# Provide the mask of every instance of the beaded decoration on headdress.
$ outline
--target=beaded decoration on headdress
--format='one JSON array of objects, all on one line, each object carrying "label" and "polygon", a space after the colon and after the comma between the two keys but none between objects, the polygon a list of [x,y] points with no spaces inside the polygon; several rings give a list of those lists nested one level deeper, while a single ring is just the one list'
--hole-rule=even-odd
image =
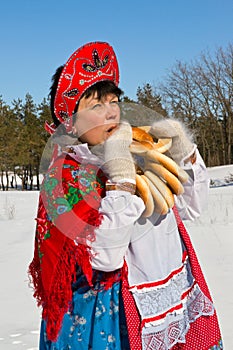
[{"label": "beaded decoration on headdress", "polygon": [[[68,60],[63,69],[59,80],[54,103],[54,111],[57,118],[65,127],[68,133],[72,128],[72,116],[76,105],[85,90],[97,82],[105,80],[113,81],[117,86],[119,82],[119,70],[116,56],[112,47],[107,42],[91,42],[81,47],[74,52]],[[55,124],[49,125],[46,121],[45,128],[50,134],[53,134],[56,128]]]}]

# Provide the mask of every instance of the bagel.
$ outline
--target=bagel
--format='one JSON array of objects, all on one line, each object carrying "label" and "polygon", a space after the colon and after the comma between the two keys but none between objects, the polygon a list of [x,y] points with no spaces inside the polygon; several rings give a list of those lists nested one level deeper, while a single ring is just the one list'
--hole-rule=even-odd
[{"label": "bagel", "polygon": [[147,141],[152,143],[153,144],[154,142],[153,137],[148,133],[142,129],[141,129],[137,127],[132,127],[132,138],[137,141],[141,142],[142,141]]},{"label": "bagel", "polygon": [[140,175],[136,174],[136,194],[141,197],[145,205],[145,209],[142,215],[145,217],[148,217],[152,215],[154,210],[154,201],[147,182],[143,177],[143,175]]},{"label": "bagel", "polygon": [[138,142],[140,141],[133,140],[130,146],[130,150],[131,152],[136,154],[140,154],[144,153],[149,150],[156,150],[157,152],[164,153],[169,150],[170,146],[171,148],[172,140],[170,139],[161,139],[156,143],[152,143],[149,141],[144,141]]},{"label": "bagel", "polygon": [[162,153],[164,153],[170,149],[172,145],[172,138],[165,138],[163,139],[158,139],[158,142],[154,142],[153,148],[159,152]]},{"label": "bagel", "polygon": [[167,204],[169,208],[172,208],[174,205],[174,197],[172,192],[170,189],[163,180],[160,179],[157,175],[152,172],[148,170],[143,174],[154,184],[154,185],[159,191],[165,199]]},{"label": "bagel", "polygon": [[146,181],[148,185],[154,201],[154,211],[162,215],[166,215],[169,209],[166,201],[164,197],[154,184],[146,175],[142,175],[141,177]]},{"label": "bagel", "polygon": [[146,132],[146,133],[150,133],[151,126],[138,126],[138,128]]},{"label": "bagel", "polygon": [[143,144],[140,142],[133,140],[131,144],[130,145],[130,152],[134,154],[142,155],[146,155],[146,154],[148,150],[147,146],[144,144]]},{"label": "bagel", "polygon": [[167,185],[171,188],[172,192],[177,195],[181,195],[184,191],[184,189],[181,183],[177,177],[171,172],[166,168],[163,165],[151,162],[148,162],[146,165],[146,170],[150,170],[154,173],[159,176],[166,181]]},{"label": "bagel", "polygon": [[[146,149],[150,150],[154,149],[158,151],[159,152],[164,153],[169,150],[172,144],[172,139],[170,138],[159,139],[156,143],[151,135],[145,130],[149,130],[150,127],[145,126],[143,127],[132,127],[132,136],[133,140],[132,144],[136,143],[137,142],[142,145],[145,146]],[[132,147],[133,150],[135,148],[135,153],[141,153],[140,147],[138,144],[137,148]]]},{"label": "bagel", "polygon": [[147,150],[151,150],[155,148],[155,143],[154,143],[147,141],[141,141],[140,144],[144,146],[144,148],[145,146]]},{"label": "bagel", "polygon": [[160,164],[166,168],[177,177],[183,183],[184,183],[188,180],[188,176],[187,172],[183,169],[174,161],[169,157],[161,153],[156,150],[148,150],[150,151],[146,152],[145,157],[153,162],[158,163]]}]

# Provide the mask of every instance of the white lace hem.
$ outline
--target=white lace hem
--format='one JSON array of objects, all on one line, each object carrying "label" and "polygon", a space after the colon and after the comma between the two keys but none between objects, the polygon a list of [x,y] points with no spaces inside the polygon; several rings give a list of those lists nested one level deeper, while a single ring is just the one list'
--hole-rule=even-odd
[{"label": "white lace hem", "polygon": [[168,350],[172,348],[175,344],[180,343],[185,343],[185,338],[188,331],[190,327],[190,323],[194,322],[198,318],[202,316],[211,316],[214,312],[214,308],[211,302],[200,290],[196,290],[197,294],[193,294],[193,298],[189,299],[187,304],[187,308],[184,308],[182,315],[179,315],[181,317],[173,317],[178,315],[170,314],[167,314],[166,318],[163,323],[163,325],[158,326],[153,326],[153,323],[148,324],[143,328],[142,333],[142,350]]},{"label": "white lace hem", "polygon": [[201,316],[211,316],[214,312],[214,308],[212,303],[203,293],[191,274],[188,260],[184,259],[182,266],[170,274],[168,278],[154,283],[148,283],[143,285],[133,286],[131,289],[141,316],[142,324],[142,350],[166,350],[170,349],[177,343],[184,343],[186,334],[187,333],[191,323]]}]

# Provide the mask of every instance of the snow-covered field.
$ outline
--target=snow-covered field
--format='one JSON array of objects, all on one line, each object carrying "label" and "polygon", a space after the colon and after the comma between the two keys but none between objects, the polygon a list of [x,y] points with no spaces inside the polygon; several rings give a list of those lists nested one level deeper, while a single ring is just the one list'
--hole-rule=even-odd
[{"label": "snow-covered field", "polygon": [[[27,267],[32,258],[36,212],[37,208],[38,192],[8,191],[10,192],[0,192],[0,252],[1,290],[0,305],[0,350],[34,350],[38,349],[40,313],[32,296],[32,291],[28,286]],[[209,285],[217,310],[223,337],[224,350],[233,350],[233,327],[232,323],[233,305],[233,186],[224,186],[226,176],[233,173],[233,165],[224,167],[217,167],[208,169],[211,179],[214,179],[216,184],[221,187],[210,188],[208,207],[199,219],[194,222],[185,224],[188,228],[205,275]]]}]

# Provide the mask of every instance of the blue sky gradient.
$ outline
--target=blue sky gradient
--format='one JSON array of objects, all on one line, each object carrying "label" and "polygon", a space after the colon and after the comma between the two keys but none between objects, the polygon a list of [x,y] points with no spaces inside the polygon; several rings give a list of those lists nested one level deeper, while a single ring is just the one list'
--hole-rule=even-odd
[{"label": "blue sky gradient", "polygon": [[0,2],[0,40],[1,44],[0,67],[0,94],[7,104],[18,98],[24,100],[26,93],[30,93],[37,104],[48,95],[52,76],[59,65],[63,64],[78,47],[90,41],[108,41],[114,48],[118,58],[120,69],[120,86],[128,97],[135,99],[137,88],[148,82],[154,86],[163,80],[169,70],[173,67],[177,60],[188,63],[207,50],[213,53],[220,47],[226,48],[229,43],[233,43],[233,0],[197,0],[193,1],[183,0],[147,0],[117,1],[69,0],[12,0]]}]

